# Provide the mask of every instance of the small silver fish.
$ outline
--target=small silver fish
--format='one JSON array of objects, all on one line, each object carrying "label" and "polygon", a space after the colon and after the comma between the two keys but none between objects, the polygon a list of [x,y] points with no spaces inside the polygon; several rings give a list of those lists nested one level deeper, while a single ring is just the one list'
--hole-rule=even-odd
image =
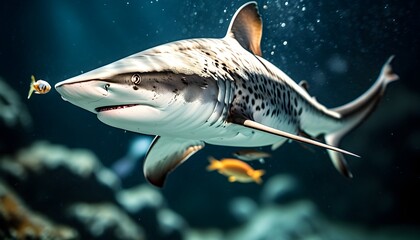
[{"label": "small silver fish", "polygon": [[39,80],[35,81],[35,79],[34,75],[31,76],[31,80],[30,89],[28,95],[28,99],[30,98],[33,92],[34,92],[37,94],[45,94],[49,92],[51,88],[51,87],[49,83],[43,80]]},{"label": "small silver fish", "polygon": [[268,158],[272,155],[266,152],[265,152],[252,149],[246,149],[244,150],[240,150],[233,153],[234,156],[242,160],[247,161],[259,160],[262,163],[264,163],[264,158]]}]

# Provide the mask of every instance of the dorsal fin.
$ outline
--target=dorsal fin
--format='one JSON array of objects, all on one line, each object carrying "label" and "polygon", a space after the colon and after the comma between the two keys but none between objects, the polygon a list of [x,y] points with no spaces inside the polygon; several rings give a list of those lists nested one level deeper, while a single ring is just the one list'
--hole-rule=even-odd
[{"label": "dorsal fin", "polygon": [[306,80],[302,80],[299,82],[299,86],[303,88],[305,91],[309,93],[309,84]]},{"label": "dorsal fin", "polygon": [[232,37],[236,39],[240,44],[244,48],[256,55],[262,56],[260,45],[262,34],[262,20],[258,12],[257,3],[255,2],[248,2],[238,9],[232,19],[226,36]]}]

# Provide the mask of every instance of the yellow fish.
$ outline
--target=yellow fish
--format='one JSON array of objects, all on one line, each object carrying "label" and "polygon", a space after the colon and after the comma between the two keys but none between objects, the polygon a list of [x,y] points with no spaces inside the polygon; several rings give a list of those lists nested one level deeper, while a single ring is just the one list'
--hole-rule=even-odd
[{"label": "yellow fish", "polygon": [[34,75],[31,76],[31,80],[30,89],[28,95],[28,99],[29,99],[34,91],[35,91],[36,94],[45,94],[49,92],[51,88],[50,84],[47,82],[43,80],[39,80],[35,81],[35,79]]},{"label": "yellow fish", "polygon": [[231,182],[239,181],[237,182],[251,182],[253,181],[261,185],[262,181],[261,177],[266,172],[263,170],[254,170],[251,166],[244,162],[237,159],[228,158],[222,159],[220,161],[212,157],[208,157],[210,164],[207,168],[208,171],[217,170],[221,174],[228,176],[228,180]]}]

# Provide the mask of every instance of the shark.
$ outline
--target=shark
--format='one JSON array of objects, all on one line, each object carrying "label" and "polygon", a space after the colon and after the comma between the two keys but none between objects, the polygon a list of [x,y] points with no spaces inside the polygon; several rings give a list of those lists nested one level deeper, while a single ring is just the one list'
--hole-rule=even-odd
[{"label": "shark", "polygon": [[224,146],[247,147],[271,146],[273,151],[289,140],[317,146],[326,149],[335,168],[343,175],[349,178],[353,177],[344,155],[359,156],[346,150],[339,148],[340,140],[369,116],[382,97],[388,84],[400,78],[393,72],[391,64],[394,57],[390,57],[383,66],[376,81],[364,94],[347,104],[333,108],[328,108],[317,101],[307,90],[306,83],[298,84],[282,71],[262,56],[261,43],[263,26],[256,2],[248,2],[240,7],[233,16],[225,36],[221,38],[200,38],[175,41],[154,47],[126,57],[109,64],[57,83],[55,88],[64,100],[95,114],[100,121],[110,126],[138,133],[156,136],[150,146],[143,163],[143,171],[146,179],[152,184],[158,187],[164,186],[168,174],[208,144]]}]

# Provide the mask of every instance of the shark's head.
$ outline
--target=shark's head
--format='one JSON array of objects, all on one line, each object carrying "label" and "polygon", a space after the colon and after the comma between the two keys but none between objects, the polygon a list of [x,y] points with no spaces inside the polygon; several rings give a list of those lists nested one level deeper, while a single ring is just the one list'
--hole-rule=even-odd
[{"label": "shark's head", "polygon": [[[109,125],[131,131],[156,135],[168,135],[179,136],[180,130],[184,136],[194,123],[199,127],[206,123],[210,124],[222,119],[222,115],[228,112],[226,104],[230,101],[233,96],[231,85],[235,78],[248,78],[246,71],[239,68],[248,62],[248,58],[254,58],[253,54],[261,56],[260,43],[262,28],[261,19],[256,8],[256,3],[252,2],[241,7],[235,15],[224,38],[220,39],[197,39],[183,40],[161,45],[127,57],[105,66],[58,83],[54,86],[64,100],[96,114],[99,120]],[[194,132],[191,136],[196,137]]]},{"label": "shark's head", "polygon": [[[207,82],[193,73],[175,73],[175,70],[162,62],[165,57],[158,54],[156,56],[137,54],[67,80],[58,83],[54,86],[63,99],[77,106],[96,114],[99,120],[109,125],[131,131],[149,134],[168,133],[172,130],[174,121],[181,121],[181,119],[174,119],[174,116],[185,115],[184,108],[175,107],[199,101],[203,101],[205,96],[216,98],[217,93],[209,88],[212,83]],[[152,63],[160,61],[159,69]],[[204,88],[207,89],[203,95]]]}]

